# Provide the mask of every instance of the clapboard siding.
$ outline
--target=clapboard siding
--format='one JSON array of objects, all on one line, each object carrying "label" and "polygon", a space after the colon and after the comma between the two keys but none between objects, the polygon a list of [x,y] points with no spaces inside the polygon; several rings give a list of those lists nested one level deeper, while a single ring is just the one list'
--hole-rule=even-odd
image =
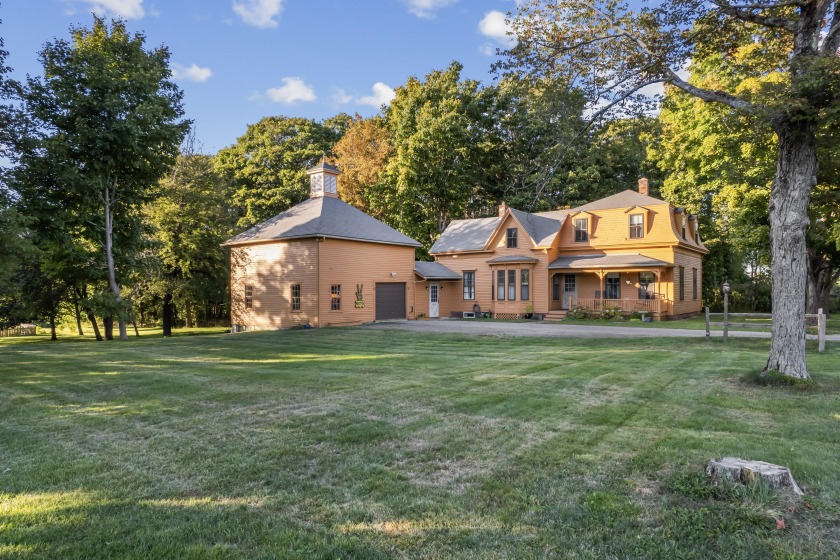
[{"label": "clapboard siding", "polygon": [[[360,242],[327,238],[320,242],[320,290],[321,297],[320,310],[320,326],[357,324],[375,321],[375,283],[380,282],[400,282],[406,284],[406,317],[415,318],[412,310],[415,287],[414,260],[414,247]],[[341,285],[341,310],[337,311],[331,309],[330,289],[333,284]],[[364,307],[358,309],[355,305],[357,288],[361,284],[364,303]]]},{"label": "clapboard siding", "polygon": [[[265,329],[286,328],[302,324],[313,324],[317,322],[317,296],[316,289],[317,247],[314,239],[285,242],[275,242],[236,247],[231,249],[231,323],[250,329]],[[301,284],[301,311],[291,311],[291,288],[293,284]],[[245,304],[245,289],[250,285],[253,289],[253,306],[249,310]]]}]

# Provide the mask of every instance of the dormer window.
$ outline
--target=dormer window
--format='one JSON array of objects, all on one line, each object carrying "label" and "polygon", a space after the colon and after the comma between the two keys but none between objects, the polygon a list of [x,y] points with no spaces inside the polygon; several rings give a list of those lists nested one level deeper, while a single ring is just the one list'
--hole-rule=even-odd
[{"label": "dormer window", "polygon": [[589,238],[588,235],[588,218],[578,218],[574,220],[574,242],[587,242]]},{"label": "dormer window", "polygon": [[517,248],[518,244],[517,238],[518,236],[518,228],[507,228],[507,248]]},{"label": "dormer window", "polygon": [[644,227],[643,229],[644,218],[643,214],[631,214],[629,217],[629,237],[632,239],[640,239],[644,237]]},{"label": "dormer window", "polygon": [[685,241],[686,238],[687,224],[687,219],[685,215],[686,214],[683,214],[682,219],[682,237]]}]

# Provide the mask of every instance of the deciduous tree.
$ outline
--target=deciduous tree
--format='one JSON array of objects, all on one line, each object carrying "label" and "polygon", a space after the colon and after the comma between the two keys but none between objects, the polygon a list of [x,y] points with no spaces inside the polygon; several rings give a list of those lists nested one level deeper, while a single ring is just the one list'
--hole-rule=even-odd
[{"label": "deciduous tree", "polygon": [[[37,200],[43,210],[54,210],[54,221],[76,238],[73,242],[97,253],[116,309],[123,306],[119,279],[133,257],[140,241],[140,206],[149,199],[149,190],[174,162],[180,144],[190,124],[183,119],[182,93],[170,79],[169,52],[163,47],[146,51],[144,35],[129,33],[123,21],[112,21],[110,27],[103,18],[94,17],[93,28],[71,28],[72,40],[59,39],[46,44],[40,55],[44,70],[44,77],[29,79],[24,97],[26,109],[35,126],[33,135],[28,139],[21,165],[32,173],[23,193],[30,203]],[[120,315],[120,339],[126,339],[125,313]]]},{"label": "deciduous tree", "polygon": [[[776,370],[787,376],[808,378],[804,343],[806,274],[806,232],[809,202],[817,173],[816,132],[828,113],[837,112],[840,99],[840,2],[833,0],[760,1],[722,0],[673,0],[635,10],[616,0],[532,0],[522,5],[512,25],[519,42],[511,52],[510,67],[568,80],[584,90],[596,116],[636,98],[645,86],[665,82],[708,102],[721,103],[736,112],[755,116],[770,125],[777,138],[776,173],[772,184],[769,207],[773,288],[773,322],[771,347],[765,371]],[[737,91],[721,85],[713,88],[699,87],[685,80],[679,72],[692,57],[703,58],[713,52],[726,53],[743,43],[745,37],[751,37],[758,47],[753,60],[761,60],[763,69],[772,64],[784,78],[755,90]],[[726,71],[749,72],[750,61],[743,65],[733,60]],[[762,50],[762,45],[774,46],[779,40],[788,46],[781,58],[774,49]]]}]

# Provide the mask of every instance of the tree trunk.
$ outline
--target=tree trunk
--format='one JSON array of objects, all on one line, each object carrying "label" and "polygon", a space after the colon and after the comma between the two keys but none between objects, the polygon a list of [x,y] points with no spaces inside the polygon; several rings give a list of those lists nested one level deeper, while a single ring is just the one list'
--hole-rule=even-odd
[{"label": "tree trunk", "polygon": [[55,319],[55,315],[50,315],[49,319],[50,325],[51,341],[57,341],[56,324]]},{"label": "tree trunk", "polygon": [[193,328],[192,315],[192,307],[189,299],[187,299],[185,304],[186,306],[185,314],[186,320],[186,328]]},{"label": "tree trunk", "polygon": [[772,258],[771,267],[773,316],[770,354],[764,372],[777,371],[784,375],[796,378],[809,378],[805,353],[805,303],[807,268],[806,243],[807,213],[811,191],[816,182],[817,165],[815,143],[815,126],[812,122],[792,121],[788,118],[774,126],[779,141],[776,177],[772,185],[769,209],[771,253]]},{"label": "tree trunk", "polygon": [[85,336],[82,328],[80,308],[79,304],[79,300],[77,292],[73,289],[73,301],[75,317],[78,335],[81,336]]},{"label": "tree trunk", "polygon": [[137,321],[135,320],[132,321],[132,322],[136,337],[140,337],[139,332],[137,325]]},{"label": "tree trunk", "polygon": [[172,293],[166,293],[164,298],[163,311],[163,337],[172,337],[172,324],[173,320],[172,303]]},{"label": "tree trunk", "polygon": [[809,250],[809,258],[806,313],[811,314],[815,314],[821,307],[828,316],[830,303],[830,293],[832,288],[840,278],[840,268],[833,268],[832,263],[821,255],[816,254]]},{"label": "tree trunk", "polygon": [[97,324],[96,318],[91,309],[85,308],[86,315],[91,324],[94,331],[95,337],[97,341],[102,341],[103,339]]},{"label": "tree trunk", "polygon": [[[117,302],[121,303],[120,287],[116,280],[113,253],[113,220],[112,205],[114,202],[112,198],[110,186],[106,186],[104,190],[105,230],[105,238],[106,260],[109,286],[113,293]],[[120,340],[127,340],[127,329],[124,317],[119,316],[119,332]]]},{"label": "tree trunk", "polygon": [[113,317],[103,317],[103,326],[104,330],[105,340],[113,340]]}]

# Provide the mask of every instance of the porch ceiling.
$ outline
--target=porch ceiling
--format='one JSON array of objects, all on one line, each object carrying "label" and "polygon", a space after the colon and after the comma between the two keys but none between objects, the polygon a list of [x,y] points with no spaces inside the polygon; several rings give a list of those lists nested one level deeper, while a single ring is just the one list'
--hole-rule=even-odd
[{"label": "porch ceiling", "polygon": [[637,268],[658,268],[672,266],[672,264],[659,260],[637,254],[613,254],[611,255],[586,255],[564,256],[558,258],[549,264],[548,269],[614,269]]}]

